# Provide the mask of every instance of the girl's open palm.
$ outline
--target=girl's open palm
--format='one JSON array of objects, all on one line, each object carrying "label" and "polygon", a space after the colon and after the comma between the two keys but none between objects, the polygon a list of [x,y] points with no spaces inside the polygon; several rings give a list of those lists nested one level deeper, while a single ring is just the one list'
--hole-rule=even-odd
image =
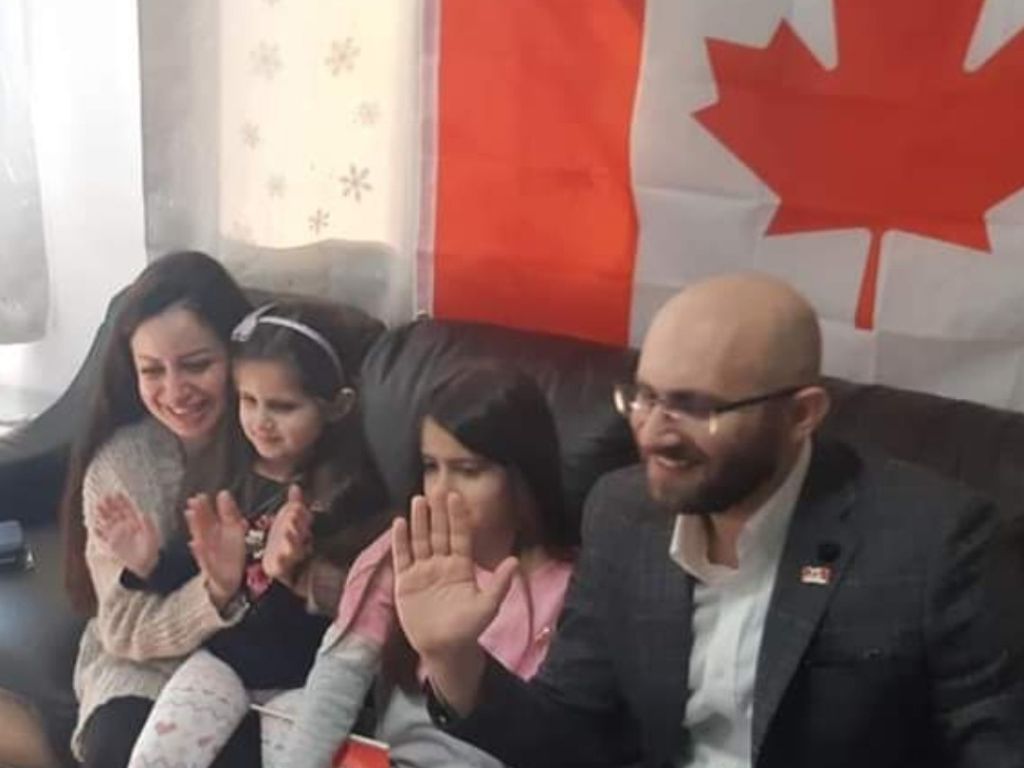
[{"label": "girl's open palm", "polygon": [[262,560],[264,570],[268,576],[289,585],[293,583],[296,570],[312,553],[312,514],[305,502],[300,487],[294,484],[288,488],[287,501],[276,514],[269,530]]},{"label": "girl's open palm", "polygon": [[430,508],[422,495],[413,499],[409,521],[395,520],[392,531],[392,548],[395,577],[395,601],[400,622],[412,646],[422,656],[447,657],[475,643],[494,618],[509,588],[518,561],[509,557],[499,565],[490,584],[482,589],[477,583],[472,554],[471,534],[468,515],[461,497],[452,493],[441,508]]}]

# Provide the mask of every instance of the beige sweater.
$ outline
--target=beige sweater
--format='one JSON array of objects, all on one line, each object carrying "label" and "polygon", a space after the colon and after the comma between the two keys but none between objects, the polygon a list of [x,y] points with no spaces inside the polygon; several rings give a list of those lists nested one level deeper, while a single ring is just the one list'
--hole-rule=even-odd
[{"label": "beige sweater", "polygon": [[83,510],[87,532],[86,561],[97,593],[98,615],[88,622],[82,638],[74,674],[74,687],[80,703],[79,718],[72,741],[73,752],[79,754],[82,728],[96,708],[116,697],[133,696],[155,699],[167,679],[184,658],[218,630],[228,625],[210,600],[200,575],[195,577],[172,594],[164,596],[126,589],[119,584],[123,565],[105,552],[91,534],[98,502],[108,494],[122,492],[132,499],[141,511],[152,516],[164,542],[183,525],[182,510],[177,509],[184,472],[182,452],[176,437],[153,419],[147,418],[119,430],[98,452],[88,467],[83,486]]}]

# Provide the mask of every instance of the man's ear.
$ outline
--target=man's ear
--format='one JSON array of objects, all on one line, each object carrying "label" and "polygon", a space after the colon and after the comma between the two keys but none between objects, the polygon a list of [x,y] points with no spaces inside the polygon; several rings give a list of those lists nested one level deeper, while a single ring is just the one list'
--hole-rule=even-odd
[{"label": "man's ear", "polygon": [[351,412],[355,405],[357,400],[357,393],[352,387],[343,387],[338,392],[334,399],[328,402],[325,409],[325,413],[326,419],[330,422],[335,422],[339,421]]},{"label": "man's ear", "polygon": [[793,395],[794,405],[792,431],[794,437],[799,441],[809,438],[819,427],[824,420],[830,408],[830,397],[826,389],[821,386],[816,385],[803,388]]}]

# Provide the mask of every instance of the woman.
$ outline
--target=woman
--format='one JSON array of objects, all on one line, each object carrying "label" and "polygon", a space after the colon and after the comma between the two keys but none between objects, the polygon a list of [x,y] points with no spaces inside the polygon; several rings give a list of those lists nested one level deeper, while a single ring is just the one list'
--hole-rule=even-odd
[{"label": "woman", "polygon": [[[232,330],[251,308],[241,290],[221,265],[202,253],[184,252],[167,255],[148,266],[122,297],[100,373],[96,401],[73,455],[61,515],[65,536],[65,581],[74,605],[90,617],[82,638],[73,678],[81,709],[71,748],[86,767],[116,768],[126,764],[136,737],[158,693],[183,656],[196,649],[210,634],[241,619],[236,599],[244,561],[244,529],[228,516],[201,521],[201,573],[167,596],[126,588],[124,570],[95,529],[101,509],[113,503],[133,505],[165,542],[183,528],[185,501],[193,492],[215,490],[204,486],[203,472],[218,449],[222,423],[235,413],[229,382],[228,344]],[[237,738],[243,752],[254,744],[258,756],[258,731],[251,726]]]},{"label": "woman", "polygon": [[[338,577],[331,604],[317,616],[309,611],[310,602],[327,597],[313,586],[326,586],[324,576],[347,571],[358,554],[387,526],[382,489],[364,446],[357,407],[356,376],[362,345],[359,323],[337,322],[305,305],[274,304],[256,310],[234,330],[231,358],[244,442],[245,472],[223,482],[232,486],[248,525],[245,593],[250,607],[240,622],[214,634],[178,668],[162,690],[135,745],[129,765],[143,768],[170,763],[198,768],[212,764],[254,703],[273,705],[279,691],[302,687],[337,604],[343,580]],[[162,550],[178,554],[174,568],[157,569],[157,563],[175,560],[155,556],[160,547],[155,535],[136,523],[136,535],[101,534],[144,589],[167,594],[188,581],[198,571],[182,536]],[[288,545],[276,551],[289,557],[267,559],[283,536]],[[134,563],[131,551],[140,545],[148,557]],[[128,516],[115,523],[116,527],[133,525]],[[149,543],[135,541],[138,535],[147,536]]]},{"label": "woman", "polygon": [[[576,528],[564,513],[557,436],[544,396],[531,378],[504,367],[479,365],[459,371],[436,387],[427,399],[419,429],[423,495],[413,499],[414,507],[445,505],[453,494],[466,512],[475,562],[480,563],[482,580],[511,555],[518,555],[519,569],[495,619],[481,637],[481,642],[512,671],[524,678],[533,676],[545,655],[569,578]],[[418,661],[397,624],[389,531],[363,553],[351,569],[334,626],[328,631],[309,679],[283,763],[290,768],[326,768],[340,742],[350,733],[365,695],[378,672],[383,683],[376,688],[377,737],[389,744],[391,765],[424,768],[451,766],[497,767],[495,759],[434,728],[426,712],[418,676]]]}]

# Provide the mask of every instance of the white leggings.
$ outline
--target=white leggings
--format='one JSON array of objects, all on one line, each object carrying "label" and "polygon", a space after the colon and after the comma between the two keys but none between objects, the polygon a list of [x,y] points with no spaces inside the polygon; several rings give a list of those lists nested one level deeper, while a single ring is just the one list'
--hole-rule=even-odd
[{"label": "white leggings", "polygon": [[[129,762],[129,768],[162,768],[168,765],[184,768],[207,768],[227,742],[249,710],[254,701],[265,704],[274,711],[291,714],[296,710],[302,691],[248,691],[231,667],[208,651],[200,649],[180,666],[160,693],[136,743]],[[272,715],[261,715],[263,768],[275,768],[280,765],[289,727],[287,720]]]}]

